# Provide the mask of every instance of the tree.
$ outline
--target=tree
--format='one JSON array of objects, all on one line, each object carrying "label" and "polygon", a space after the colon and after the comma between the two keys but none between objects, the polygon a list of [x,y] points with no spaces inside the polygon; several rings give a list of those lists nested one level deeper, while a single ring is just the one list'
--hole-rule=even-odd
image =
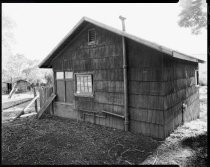
[{"label": "tree", "polygon": [[3,61],[2,66],[5,67],[5,65],[7,61],[7,60],[12,54],[12,47],[16,42],[15,40],[13,31],[16,26],[16,24],[11,18],[7,16],[2,12],[2,63]]},{"label": "tree", "polygon": [[34,64],[33,64],[27,68],[25,68],[22,72],[23,74],[29,82],[34,84],[35,86],[38,83],[44,83],[48,85],[52,85],[53,80],[53,76],[52,71],[53,70],[43,69],[38,68],[38,65],[39,61],[34,60]]},{"label": "tree", "polygon": [[20,78],[24,77],[22,75],[22,70],[27,67],[28,67],[27,59],[24,55],[20,54],[15,54],[17,55],[10,55],[12,56],[8,57],[8,60],[5,66],[6,66],[6,68],[10,76],[10,77],[15,78],[20,77]]},{"label": "tree", "polygon": [[10,47],[11,44],[16,42],[15,41],[13,30],[16,26],[16,23],[11,18],[7,16],[3,13],[2,14],[2,43],[4,47]]},{"label": "tree", "polygon": [[8,77],[9,78],[20,78],[25,79],[31,83],[35,84],[34,85],[38,83],[45,83],[49,85],[51,85],[53,81],[53,76],[51,71],[46,69],[42,69],[38,68],[39,60],[31,60],[25,57],[25,56],[21,54],[17,54],[9,57],[7,62],[5,66],[7,67],[2,71],[4,75],[4,78]]},{"label": "tree", "polygon": [[11,79],[9,76],[9,72],[5,69],[2,69],[2,81],[7,81]]},{"label": "tree", "polygon": [[192,34],[196,35],[200,33],[201,31],[201,29],[207,29],[207,6],[205,0],[183,0],[179,2],[183,9],[179,15],[180,19],[178,22],[179,26],[187,28],[191,28],[191,30]]},{"label": "tree", "polygon": [[54,85],[53,84],[53,75],[52,71],[48,71],[50,72],[46,72],[44,77],[46,81],[46,84],[50,86]]}]

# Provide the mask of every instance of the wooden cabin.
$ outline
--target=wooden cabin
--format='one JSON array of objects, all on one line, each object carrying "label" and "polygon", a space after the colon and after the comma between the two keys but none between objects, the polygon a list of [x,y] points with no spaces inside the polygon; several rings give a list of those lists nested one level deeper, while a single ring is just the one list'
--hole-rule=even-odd
[{"label": "wooden cabin", "polygon": [[40,68],[52,68],[54,73],[54,91],[56,98],[53,104],[53,114],[57,116],[86,121],[97,124],[138,133],[156,138],[164,139],[178,126],[183,123],[198,118],[200,110],[199,105],[198,74],[198,63],[203,63],[204,61],[181,53],[142,39],[93,20],[84,16],[79,22],[39,65]]},{"label": "wooden cabin", "polygon": [[2,83],[2,94],[9,94],[9,93],[12,89],[12,83],[7,81],[3,82]]},{"label": "wooden cabin", "polygon": [[15,86],[17,90],[16,93],[20,93],[30,91],[30,83],[28,81],[21,79],[14,81],[13,85]]},{"label": "wooden cabin", "polygon": [[9,94],[13,89],[13,87],[16,91],[14,92],[18,93],[30,91],[31,87],[31,85],[27,80],[23,79],[22,79],[19,77],[15,78],[14,78],[10,80],[4,80],[2,83],[2,94]]}]

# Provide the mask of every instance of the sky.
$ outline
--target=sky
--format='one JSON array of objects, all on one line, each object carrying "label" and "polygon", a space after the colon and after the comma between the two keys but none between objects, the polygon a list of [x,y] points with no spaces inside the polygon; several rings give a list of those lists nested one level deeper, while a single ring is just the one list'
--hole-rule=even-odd
[{"label": "sky", "polygon": [[126,32],[147,40],[198,58],[205,60],[207,59],[207,34],[206,30],[202,31],[202,34],[198,35],[192,35],[190,29],[180,28],[177,23],[179,18],[178,16],[182,8],[178,3],[158,4],[150,4],[152,3],[145,4],[141,3],[131,4],[125,4],[121,3],[115,4],[114,3],[108,4],[87,4],[83,3],[73,4],[58,3],[54,4],[50,3],[43,3],[39,4],[35,3],[2,3],[2,12],[16,22],[16,26],[13,30],[14,36],[16,42],[12,46],[12,51],[14,54],[18,53],[23,54],[28,58],[42,61],[50,52],[63,38],[77,23],[83,16],[85,16],[121,30],[122,28],[121,22],[119,18],[120,15],[126,17],[125,24]]}]

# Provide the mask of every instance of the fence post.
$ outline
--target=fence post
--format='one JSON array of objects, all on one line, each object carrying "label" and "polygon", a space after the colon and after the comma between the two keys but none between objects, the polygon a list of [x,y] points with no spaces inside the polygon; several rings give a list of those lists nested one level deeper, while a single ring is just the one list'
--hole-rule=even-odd
[{"label": "fence post", "polygon": [[[36,114],[38,112],[37,103],[37,98],[35,101],[35,108]],[[36,91],[35,86],[33,89],[34,93],[34,97],[36,97]]]},{"label": "fence post", "polygon": [[40,110],[42,106],[43,97],[42,99],[42,91],[41,87],[39,87],[39,91],[40,99]]},{"label": "fence post", "polygon": [[[53,93],[53,88],[51,87],[41,87],[39,88],[40,102],[40,109],[41,109],[51,96]],[[52,103],[47,110],[46,108],[46,113],[50,113],[52,116],[54,112],[53,110],[53,106],[54,107]]]}]

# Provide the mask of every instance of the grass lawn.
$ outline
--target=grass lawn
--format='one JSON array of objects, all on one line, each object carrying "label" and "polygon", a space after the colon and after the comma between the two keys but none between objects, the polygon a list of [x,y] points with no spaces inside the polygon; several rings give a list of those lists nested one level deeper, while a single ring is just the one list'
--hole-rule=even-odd
[{"label": "grass lawn", "polygon": [[13,165],[24,164],[29,165],[40,164],[38,165],[81,164],[85,165],[92,164],[177,164],[182,167],[191,166],[207,166],[207,87],[200,87],[200,109],[201,107],[200,119],[194,120],[179,127],[168,137],[163,141],[157,141],[139,134],[134,134],[127,132],[85,122],[78,122],[74,120],[55,117],[48,117],[38,120],[33,116],[29,118],[23,118],[10,122],[2,123],[2,164]]}]

